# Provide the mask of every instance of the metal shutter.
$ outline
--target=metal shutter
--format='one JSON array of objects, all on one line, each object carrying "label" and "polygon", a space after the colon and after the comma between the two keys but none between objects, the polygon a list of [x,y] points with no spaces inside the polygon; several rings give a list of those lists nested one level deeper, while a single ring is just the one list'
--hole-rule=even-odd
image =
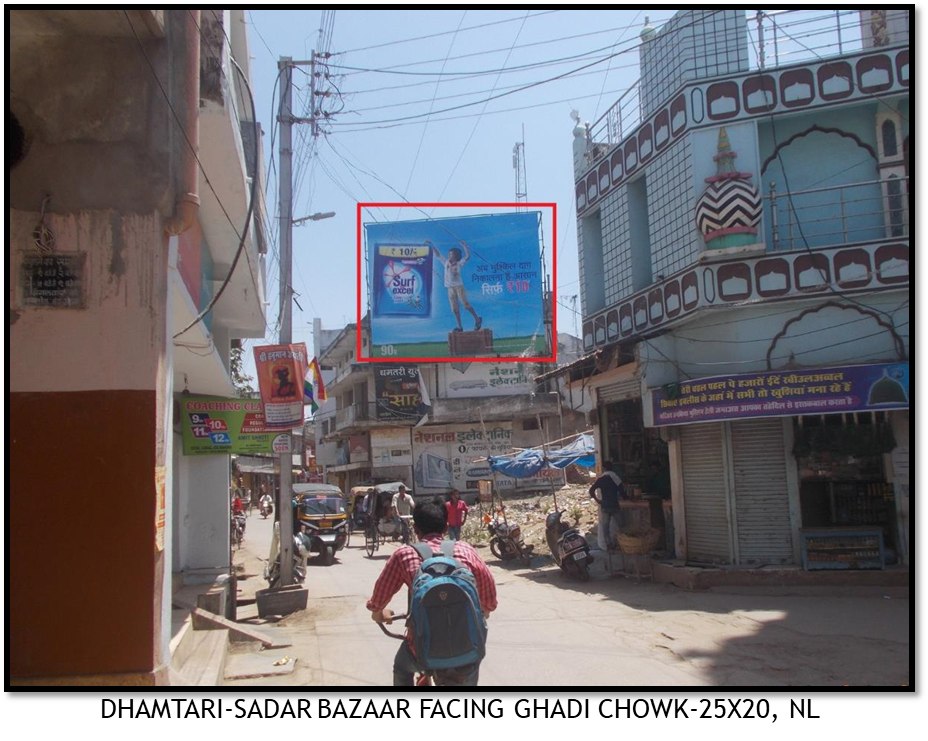
[{"label": "metal shutter", "polygon": [[688,561],[712,563],[732,563],[729,514],[726,499],[725,460],[723,449],[723,426],[718,423],[681,426],[680,437],[686,535],[686,552]]},{"label": "metal shutter", "polygon": [[733,458],[736,521],[740,563],[748,565],[783,564],[789,563],[793,560],[792,537],[787,486],[786,457],[782,419],[755,419],[731,422],[731,442]]},{"label": "metal shutter", "polygon": [[641,396],[641,386],[639,378],[631,378],[626,380],[611,384],[601,386],[597,389],[598,401],[602,404],[626,400]]}]

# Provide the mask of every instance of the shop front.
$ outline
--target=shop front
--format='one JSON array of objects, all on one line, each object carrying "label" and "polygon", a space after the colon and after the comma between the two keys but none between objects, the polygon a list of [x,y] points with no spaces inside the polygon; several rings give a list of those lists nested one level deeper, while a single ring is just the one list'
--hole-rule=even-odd
[{"label": "shop front", "polygon": [[597,403],[599,464],[609,461],[615,465],[630,498],[621,503],[623,528],[637,529],[655,527],[661,529],[661,536],[654,549],[671,553],[674,540],[668,448],[658,429],[645,427],[642,408],[641,387],[637,363],[630,363],[592,377],[588,385],[595,390]]},{"label": "shop front", "polygon": [[861,569],[908,563],[908,362],[904,362],[711,377],[649,389],[649,421],[669,438],[677,554],[693,564],[735,564],[748,566],[801,565],[806,569]]}]

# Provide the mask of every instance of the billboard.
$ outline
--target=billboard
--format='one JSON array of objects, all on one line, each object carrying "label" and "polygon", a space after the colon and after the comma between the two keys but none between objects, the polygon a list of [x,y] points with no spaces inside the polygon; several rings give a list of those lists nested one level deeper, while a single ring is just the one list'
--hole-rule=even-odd
[{"label": "billboard", "polygon": [[652,406],[655,426],[762,417],[796,416],[897,409],[907,409],[909,405],[909,362],[864,365],[764,372],[702,378],[651,389]]},{"label": "billboard", "polygon": [[257,399],[202,397],[185,396],[180,401],[183,447],[183,455],[224,454],[242,454],[246,455],[282,453],[289,452],[289,435],[266,432],[263,403]]},{"label": "billboard", "polygon": [[538,358],[547,355],[543,300],[544,280],[540,258],[540,212],[524,212],[364,224],[369,269],[368,280],[371,321],[371,358],[426,360],[461,358]]},{"label": "billboard", "polygon": [[[412,429],[412,455],[414,467],[414,494],[447,493],[452,487],[461,491],[479,491],[479,481],[494,478],[487,460],[487,456],[498,456],[512,453],[513,431],[512,422],[487,422],[486,434],[480,424],[429,426]],[[495,480],[499,489],[546,489],[550,486],[549,477],[557,488],[564,484],[564,472],[557,469],[544,469],[535,477],[517,479],[497,474]]]}]

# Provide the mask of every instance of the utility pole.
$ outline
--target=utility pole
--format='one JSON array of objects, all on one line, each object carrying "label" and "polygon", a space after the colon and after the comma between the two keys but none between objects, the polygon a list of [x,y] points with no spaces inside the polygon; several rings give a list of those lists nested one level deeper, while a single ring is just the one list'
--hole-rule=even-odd
[{"label": "utility pole", "polygon": [[[281,90],[278,120],[280,128],[279,157],[279,210],[280,270],[279,275],[280,313],[279,344],[289,344],[292,340],[292,126],[292,58],[283,56],[278,62]],[[292,431],[286,431],[288,443],[285,453],[280,453],[280,498],[278,504],[279,518],[280,586],[285,587],[293,584],[293,574],[292,447]]]},{"label": "utility pole", "polygon": [[[527,203],[527,183],[524,144],[524,123],[522,129],[522,141],[515,144],[513,148],[513,168],[515,172],[515,198],[517,203],[522,204]],[[526,210],[526,206],[517,206],[516,210],[521,212]]]}]

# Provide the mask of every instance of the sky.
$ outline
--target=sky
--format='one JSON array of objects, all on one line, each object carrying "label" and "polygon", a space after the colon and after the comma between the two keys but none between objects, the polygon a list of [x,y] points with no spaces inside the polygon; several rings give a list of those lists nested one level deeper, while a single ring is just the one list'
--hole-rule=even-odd
[{"label": "sky", "polygon": [[[267,162],[269,215],[276,215],[276,151],[271,150],[272,103],[279,56],[309,60],[313,48],[331,50],[320,86],[332,94],[323,99],[323,108],[333,112],[311,158],[309,126],[294,127],[295,219],[316,212],[336,211],[334,218],[307,223],[294,229],[293,289],[299,294],[293,313],[293,339],[312,345],[312,317],[321,317],[324,328],[337,328],[355,320],[356,201],[470,202],[511,202],[515,199],[514,144],[524,138],[528,201],[558,203],[558,330],[576,333],[571,297],[579,293],[573,185],[571,109],[578,110],[582,121],[596,121],[638,77],[638,34],[645,23],[645,10],[540,10],[343,10],[323,12],[319,10],[251,10],[247,13],[252,75]],[[277,314],[277,257],[269,254],[269,324],[274,327]],[[294,72],[294,107],[308,99],[308,75]],[[586,66],[579,74],[518,91],[514,90]],[[647,11],[653,25],[658,26],[676,11]],[[550,245],[554,235],[548,222],[544,239]],[[374,218],[396,219],[398,210]],[[348,68],[377,70],[403,65],[385,73]],[[320,25],[325,21],[328,29],[320,40]],[[389,120],[409,116],[417,117],[400,123]],[[424,35],[432,38],[395,43]],[[476,103],[453,111],[443,109]],[[491,94],[504,97],[484,102]]]}]

